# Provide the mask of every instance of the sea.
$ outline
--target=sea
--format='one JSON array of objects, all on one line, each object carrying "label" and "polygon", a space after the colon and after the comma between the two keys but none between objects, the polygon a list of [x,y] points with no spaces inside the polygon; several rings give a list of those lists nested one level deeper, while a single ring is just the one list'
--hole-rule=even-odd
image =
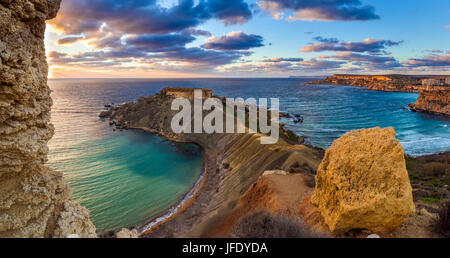
[{"label": "sea", "polygon": [[106,104],[118,105],[125,102],[134,101],[140,96],[149,96],[158,92],[164,87],[191,87],[212,89],[216,95],[234,98],[279,98],[280,111],[292,114],[301,114],[304,123],[294,123],[293,119],[282,118],[281,122],[297,134],[306,137],[307,143],[326,149],[336,139],[350,130],[374,127],[393,127],[406,153],[413,156],[430,154],[450,150],[450,119],[443,116],[412,112],[404,107],[416,101],[418,93],[377,92],[348,86],[320,85],[308,85],[307,81],[319,78],[213,78],[191,79],[50,79],[49,84],[54,102],[51,120],[55,127],[55,135],[49,143],[49,157],[48,166],[62,172],[73,191],[73,197],[90,210],[90,216],[99,233],[137,225],[162,216],[183,200],[202,174],[204,160],[200,148],[192,144],[176,144],[151,134],[136,130],[116,130],[98,116]]}]

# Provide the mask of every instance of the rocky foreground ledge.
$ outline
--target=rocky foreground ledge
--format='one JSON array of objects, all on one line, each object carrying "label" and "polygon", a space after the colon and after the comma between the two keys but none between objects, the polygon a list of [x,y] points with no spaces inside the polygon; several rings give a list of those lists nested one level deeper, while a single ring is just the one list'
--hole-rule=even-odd
[{"label": "rocky foreground ledge", "polygon": [[52,102],[47,84],[47,75],[48,69],[46,61],[44,45],[45,20],[55,17],[59,8],[60,0],[35,0],[31,1],[23,0],[7,1],[1,0],[0,5],[0,237],[96,237],[95,228],[89,217],[89,211],[72,199],[71,191],[65,182],[61,172],[54,171],[43,164],[47,161],[47,143],[53,135],[54,129],[50,122],[50,111]]},{"label": "rocky foreground ledge", "polygon": [[142,232],[141,237],[219,237],[242,236],[242,232],[236,232],[245,220],[252,220],[255,213],[262,210],[274,215],[283,214],[309,230],[303,237],[328,236],[344,237],[349,236],[366,236],[373,233],[388,237],[425,237],[436,236],[429,230],[436,218],[423,203],[413,203],[413,194],[402,148],[398,141],[392,128],[384,129],[377,128],[350,132],[335,142],[326,152],[324,157],[324,150],[290,142],[287,137],[282,137],[276,145],[260,145],[261,134],[173,134],[170,126],[171,120],[176,111],[170,109],[174,96],[162,93],[146,98],[140,97],[138,101],[112,108],[100,116],[111,118],[113,124],[126,128],[141,129],[175,141],[198,143],[204,150],[206,161],[206,179],[204,187],[192,204],[174,218],[158,227],[146,232]]}]

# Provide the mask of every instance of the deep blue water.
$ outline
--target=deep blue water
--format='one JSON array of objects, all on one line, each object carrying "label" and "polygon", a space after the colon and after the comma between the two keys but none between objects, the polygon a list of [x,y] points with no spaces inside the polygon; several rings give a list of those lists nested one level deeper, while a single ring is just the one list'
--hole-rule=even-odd
[{"label": "deep blue water", "polygon": [[329,146],[333,140],[350,130],[377,126],[386,127],[390,126],[394,127],[406,153],[414,155],[428,154],[443,151],[450,150],[450,120],[444,117],[411,112],[402,108],[415,101],[418,94],[408,93],[392,93],[362,90],[353,87],[341,86],[304,85],[309,79],[265,79],[88,79],[50,80],[49,84],[53,92],[54,105],[52,113],[52,120],[56,130],[55,136],[50,142],[49,165],[64,173],[74,192],[74,197],[90,209],[92,218],[100,231],[137,224],[148,218],[156,216],[169,207],[177,203],[188,191],[200,176],[203,160],[197,147],[188,146],[194,150],[194,154],[185,152],[156,136],[134,131],[113,132],[107,122],[100,121],[98,115],[104,104],[134,101],[140,96],[148,96],[158,92],[162,88],[167,86],[212,88],[217,95],[230,97],[279,98],[281,111],[286,111],[292,114],[301,114],[304,118],[304,123],[295,125],[290,119],[281,119],[289,128],[298,134],[307,137],[311,144],[325,148]]}]

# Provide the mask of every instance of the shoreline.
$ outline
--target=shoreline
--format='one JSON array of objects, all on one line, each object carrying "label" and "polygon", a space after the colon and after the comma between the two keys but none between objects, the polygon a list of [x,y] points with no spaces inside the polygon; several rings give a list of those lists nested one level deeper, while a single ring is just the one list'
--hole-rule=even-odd
[{"label": "shoreline", "polygon": [[163,225],[171,221],[181,213],[191,206],[196,199],[202,191],[206,183],[209,174],[208,171],[208,167],[210,160],[210,155],[202,145],[198,143],[194,142],[190,142],[184,141],[167,136],[155,130],[150,129],[146,128],[136,127],[130,127],[126,129],[135,130],[140,130],[147,133],[156,135],[164,139],[174,142],[181,143],[194,144],[200,147],[203,157],[204,157],[203,170],[201,174],[195,183],[190,189],[176,204],[160,213],[163,215],[158,215],[154,218],[150,219],[146,219],[144,223],[137,227],[138,235],[140,237],[149,234]]},{"label": "shoreline", "polygon": [[159,216],[150,218],[137,227],[139,237],[143,238],[174,237],[206,237],[211,235],[215,226],[223,221],[234,212],[241,197],[260,177],[264,171],[271,170],[278,168],[287,171],[295,165],[294,160],[301,166],[303,172],[314,170],[318,167],[323,157],[322,148],[314,147],[310,145],[289,143],[286,138],[274,146],[267,146],[258,144],[258,134],[237,134],[225,136],[202,134],[198,135],[182,134],[175,134],[170,131],[170,118],[171,112],[163,112],[166,106],[170,106],[170,98],[158,94],[150,97],[141,99],[137,102],[132,102],[116,107],[109,111],[101,114],[101,118],[108,116],[117,127],[127,129],[136,129],[153,134],[174,142],[193,143],[201,147],[205,160],[203,173],[189,192],[175,205],[162,211]]},{"label": "shoreline", "polygon": [[[138,232],[138,236],[141,237],[151,233],[160,227],[176,218],[180,214],[190,207],[195,201],[202,191],[206,183],[209,174],[208,169],[209,162],[211,162],[209,153],[202,145],[196,142],[185,141],[174,137],[170,137],[159,131],[152,129],[140,127],[126,127],[130,130],[139,130],[147,133],[156,135],[166,140],[178,143],[194,144],[200,147],[204,158],[203,171],[195,183],[185,195],[175,204],[161,212],[161,215],[158,215],[151,219],[147,219],[142,223],[139,224],[136,228]],[[450,150],[445,151],[415,155],[408,154],[404,152],[405,157],[409,156],[415,158],[432,155],[438,155],[450,151]],[[303,145],[316,149],[324,149],[321,147],[303,143]],[[344,86],[353,87],[350,85],[342,85]],[[439,113],[434,115],[440,115]]]}]

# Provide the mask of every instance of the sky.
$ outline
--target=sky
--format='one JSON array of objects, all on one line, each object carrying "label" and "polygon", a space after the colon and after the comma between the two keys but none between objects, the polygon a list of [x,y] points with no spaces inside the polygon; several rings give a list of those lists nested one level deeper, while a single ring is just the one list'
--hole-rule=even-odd
[{"label": "sky", "polygon": [[45,39],[50,78],[161,78],[214,77],[264,77],[315,76],[339,73],[368,74],[400,73],[405,74],[450,74],[450,1],[445,0],[220,0],[63,0],[57,17],[48,21]]}]

